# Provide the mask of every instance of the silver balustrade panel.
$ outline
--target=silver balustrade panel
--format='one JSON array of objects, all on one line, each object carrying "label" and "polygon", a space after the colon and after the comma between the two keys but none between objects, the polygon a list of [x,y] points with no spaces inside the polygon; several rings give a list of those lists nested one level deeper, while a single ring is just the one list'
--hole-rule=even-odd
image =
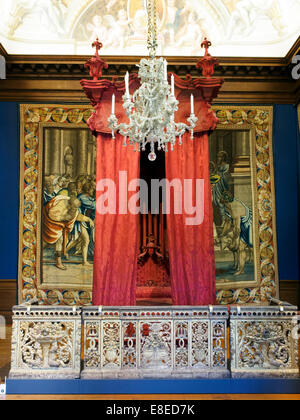
[{"label": "silver balustrade panel", "polygon": [[230,373],[227,364],[227,339],[228,309],[224,307],[165,307],[83,308],[84,342],[84,369],[82,373],[82,378],[109,377],[121,378],[144,377],[158,378],[175,377],[228,377]]},{"label": "silver balustrade panel", "polygon": [[231,372],[232,376],[237,378],[267,376],[274,377],[288,377],[299,376],[298,360],[298,325],[297,308],[292,306],[248,307],[239,307],[231,308],[230,316],[231,358]]},{"label": "silver balustrade panel", "polygon": [[80,377],[81,361],[81,308],[75,307],[52,307],[38,306],[24,307],[20,306],[13,309],[12,344],[11,368],[9,376],[11,378],[61,379],[75,379]]}]

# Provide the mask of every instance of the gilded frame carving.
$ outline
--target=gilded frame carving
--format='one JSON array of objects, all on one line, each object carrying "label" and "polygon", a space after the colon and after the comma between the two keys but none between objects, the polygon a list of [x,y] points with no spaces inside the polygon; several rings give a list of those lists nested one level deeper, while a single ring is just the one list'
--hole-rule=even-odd
[{"label": "gilded frame carving", "polygon": [[251,286],[237,283],[236,288],[232,285],[217,287],[217,300],[219,304],[227,305],[234,304],[267,304],[268,296],[279,297],[279,288],[277,254],[275,191],[274,178],[273,153],[273,106],[213,106],[219,120],[218,128],[231,130],[240,129],[250,130],[251,135],[252,187],[254,210],[254,224],[256,275],[256,282]]},{"label": "gilded frame carving", "polygon": [[92,293],[91,287],[82,288],[82,290],[75,286],[70,286],[59,290],[53,286],[44,288],[40,276],[40,255],[41,215],[42,173],[42,162],[43,150],[42,135],[44,127],[87,128],[86,122],[93,112],[91,105],[82,106],[48,105],[20,105],[20,194],[19,249],[18,288],[18,299],[19,303],[37,298],[42,305],[91,305]]},{"label": "gilded frame carving", "polygon": [[[91,305],[91,287],[80,291],[76,286],[63,289],[52,288],[44,289],[40,278],[40,214],[42,167],[42,130],[44,126],[62,127],[86,127],[86,123],[94,109],[89,105],[35,105],[20,105],[20,200],[19,243],[18,296],[19,303],[37,298],[42,305]],[[245,129],[251,131],[252,141],[252,162],[254,162],[252,175],[254,179],[253,184],[258,188],[253,188],[256,227],[255,225],[257,281],[254,285],[245,287],[237,283],[236,288],[231,285],[221,287],[217,292],[218,303],[225,305],[234,304],[257,304],[266,303],[268,294],[278,298],[278,277],[276,231],[275,191],[274,180],[272,138],[273,120],[273,108],[261,106],[213,106],[219,120],[218,128],[227,129]]]}]

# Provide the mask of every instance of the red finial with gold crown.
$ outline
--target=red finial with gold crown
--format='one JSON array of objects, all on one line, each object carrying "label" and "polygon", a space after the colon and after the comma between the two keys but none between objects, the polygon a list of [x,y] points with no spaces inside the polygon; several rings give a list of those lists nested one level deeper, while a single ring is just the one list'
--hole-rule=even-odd
[{"label": "red finial with gold crown", "polygon": [[99,56],[99,51],[103,46],[103,44],[99,41],[98,37],[95,42],[92,45],[93,48],[96,48],[96,52],[95,55],[86,62],[85,67],[90,69],[90,76],[94,78],[92,79],[95,81],[99,79],[102,75],[102,72],[103,68],[106,69],[108,68],[108,64]]},{"label": "red finial with gold crown", "polygon": [[201,48],[205,48],[205,54],[203,58],[199,60],[196,66],[198,68],[202,67],[202,72],[203,76],[209,79],[211,78],[214,73],[214,67],[219,64],[218,60],[213,57],[209,54],[209,47],[213,44],[206,38],[205,38],[201,45]]}]

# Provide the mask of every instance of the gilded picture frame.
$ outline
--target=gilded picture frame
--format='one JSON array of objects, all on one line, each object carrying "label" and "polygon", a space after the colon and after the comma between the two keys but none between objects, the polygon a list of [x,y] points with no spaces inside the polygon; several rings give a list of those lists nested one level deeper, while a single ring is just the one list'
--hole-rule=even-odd
[{"label": "gilded picture frame", "polygon": [[[92,286],[80,288],[74,285],[62,288],[52,287],[43,287],[40,274],[41,254],[41,212],[43,127],[52,127],[87,128],[86,122],[94,110],[88,105],[73,105],[21,104],[20,109],[20,194],[19,240],[18,296],[19,304],[34,299],[38,299],[40,305],[62,305],[81,306],[90,305],[92,300]],[[276,229],[276,215],[272,139],[273,119],[273,108],[262,106],[221,106],[215,105],[214,109],[219,119],[218,128],[229,130],[249,130],[251,139],[252,183],[253,192],[254,223],[256,280],[252,283],[245,285],[238,282],[226,285],[217,285],[217,302],[222,305],[241,304],[266,304],[268,296],[278,297],[279,288],[278,279]]]},{"label": "gilded picture frame", "polygon": [[254,255],[256,271],[256,278],[253,285],[244,285],[240,283],[217,286],[217,302],[222,305],[241,304],[267,304],[269,296],[278,298],[279,291],[276,225],[276,209],[273,156],[273,107],[269,106],[214,106],[213,108],[219,120],[218,129],[239,130],[249,130],[251,141],[251,157],[252,187],[254,218]]},{"label": "gilded picture frame", "polygon": [[41,254],[42,196],[43,132],[44,128],[67,128],[88,129],[86,122],[94,110],[89,106],[35,105],[23,105],[20,108],[20,193],[19,250],[18,289],[18,303],[38,299],[40,305],[75,305],[82,306],[91,304],[92,298],[92,285],[83,287],[75,284],[64,285],[59,289],[54,285],[43,285],[41,277]]}]

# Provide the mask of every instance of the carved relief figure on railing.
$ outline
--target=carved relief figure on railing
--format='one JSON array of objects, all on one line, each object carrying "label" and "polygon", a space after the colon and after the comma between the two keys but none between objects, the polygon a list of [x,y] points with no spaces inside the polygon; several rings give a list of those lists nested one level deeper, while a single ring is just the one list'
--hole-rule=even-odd
[{"label": "carved relief figure on railing", "polygon": [[290,322],[272,322],[251,322],[240,325],[239,333],[240,333],[239,347],[240,355],[240,367],[259,368],[269,369],[280,368],[291,368],[290,348],[291,344],[290,337]]},{"label": "carved relief figure on railing", "polygon": [[141,350],[141,367],[145,369],[155,369],[156,374],[159,374],[159,369],[171,369],[172,365],[171,348],[171,323],[162,321],[163,322],[151,322],[151,323],[142,325]]},{"label": "carved relief figure on railing", "polygon": [[71,335],[73,332],[73,324],[64,323],[64,324],[59,323],[43,322],[35,323],[23,322],[19,325],[23,333],[23,337],[21,345],[21,351],[24,368],[45,369],[63,367],[61,368],[68,367],[72,362],[72,354],[71,350],[72,346],[71,342],[72,338]]}]

